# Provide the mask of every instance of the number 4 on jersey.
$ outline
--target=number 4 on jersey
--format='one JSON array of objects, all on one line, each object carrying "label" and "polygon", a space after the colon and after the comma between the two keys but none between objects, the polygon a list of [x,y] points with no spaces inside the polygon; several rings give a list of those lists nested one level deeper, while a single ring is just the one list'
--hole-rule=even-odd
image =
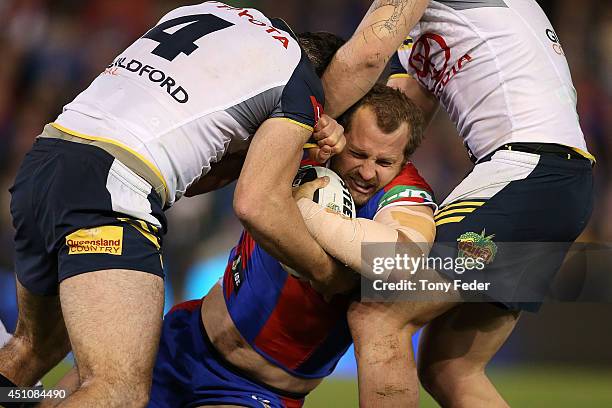
[{"label": "number 4 on jersey", "polygon": [[[214,15],[208,14],[196,14],[176,18],[163,22],[146,33],[143,37],[160,43],[152,52],[152,53],[167,60],[172,61],[181,53],[189,55],[199,47],[194,42],[208,34],[233,26],[234,24]],[[173,33],[169,34],[164,30],[184,24],[188,24]]]}]

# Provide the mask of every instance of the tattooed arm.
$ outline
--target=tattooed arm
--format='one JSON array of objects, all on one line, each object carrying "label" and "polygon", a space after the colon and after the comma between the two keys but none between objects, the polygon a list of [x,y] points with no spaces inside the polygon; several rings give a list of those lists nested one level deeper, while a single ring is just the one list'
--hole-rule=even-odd
[{"label": "tattooed arm", "polygon": [[430,0],[375,0],[351,39],[338,51],[328,68],[323,77],[326,101],[325,111],[330,116],[337,117],[367,93],[376,82],[381,74],[393,53],[397,50],[412,28],[421,17]]}]

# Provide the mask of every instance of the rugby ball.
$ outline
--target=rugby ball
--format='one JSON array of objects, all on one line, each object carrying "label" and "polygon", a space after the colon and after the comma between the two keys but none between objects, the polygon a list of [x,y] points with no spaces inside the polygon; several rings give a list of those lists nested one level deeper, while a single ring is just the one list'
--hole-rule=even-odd
[{"label": "rugby ball", "polygon": [[[325,176],[329,177],[330,182],[324,187],[315,191],[312,200],[321,206],[333,212],[335,212],[349,218],[355,218],[356,214],[356,210],[354,202],[349,190],[344,181],[333,171],[327,168],[318,166],[302,166],[299,170],[293,182],[293,188],[298,187],[303,184]],[[284,270],[300,280],[301,277],[297,271],[281,263]]]},{"label": "rugby ball", "polygon": [[323,207],[347,217],[351,218],[355,218],[356,212],[355,204],[348,188],[343,180],[333,171],[325,167],[317,166],[305,166],[300,168],[293,182],[293,187],[298,187],[301,185],[319,178],[326,176],[330,179],[329,185],[315,191],[312,200]]}]

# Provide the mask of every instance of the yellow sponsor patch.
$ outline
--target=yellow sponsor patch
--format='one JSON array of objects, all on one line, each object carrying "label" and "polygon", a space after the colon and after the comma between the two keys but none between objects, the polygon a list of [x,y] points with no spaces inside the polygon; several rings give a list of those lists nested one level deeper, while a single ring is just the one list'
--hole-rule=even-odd
[{"label": "yellow sponsor patch", "polygon": [[123,227],[119,226],[102,226],[93,228],[79,230],[65,237],[69,255],[82,254],[99,254],[122,255],[123,235]]},{"label": "yellow sponsor patch", "polygon": [[410,50],[412,49],[414,44],[414,40],[412,37],[408,36],[407,36],[400,47],[399,50]]}]

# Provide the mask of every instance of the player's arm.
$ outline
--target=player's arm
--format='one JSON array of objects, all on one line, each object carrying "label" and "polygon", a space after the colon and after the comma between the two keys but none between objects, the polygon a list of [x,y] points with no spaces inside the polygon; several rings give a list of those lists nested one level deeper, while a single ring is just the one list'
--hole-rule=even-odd
[{"label": "player's arm", "polygon": [[[353,302],[348,314],[349,325],[354,341],[358,372],[360,406],[369,407],[390,407],[411,406],[417,403],[413,397],[415,393],[411,385],[416,383],[411,344],[411,331],[407,329],[405,316],[399,303],[365,303]],[[435,227],[432,208],[424,205],[390,205],[381,209],[372,220],[364,219],[348,219],[322,209],[312,207],[305,198],[300,198],[298,203],[306,220],[307,225],[320,244],[334,256],[347,263],[352,268],[361,268],[362,264],[360,258],[361,242],[384,243],[389,251],[388,256],[395,256],[395,243],[412,243],[411,247],[427,255],[435,236]],[[360,270],[366,276],[371,276],[372,269]]]},{"label": "player's arm", "polygon": [[421,205],[401,205],[385,207],[378,212],[373,220],[361,218],[351,219],[323,208],[308,198],[313,196],[306,186],[301,193],[296,194],[297,203],[309,231],[314,238],[325,251],[342,263],[367,278],[381,278],[373,274],[372,266],[362,261],[361,248],[363,243],[388,243],[389,256],[394,256],[397,248],[394,244],[408,244],[406,248],[413,252],[415,256],[428,253],[435,236],[435,224],[433,218],[433,211],[429,206]]},{"label": "player's arm", "polygon": [[292,181],[298,169],[305,142],[310,138],[312,131],[283,118],[272,118],[264,122],[254,136],[246,157],[237,185],[234,196],[234,208],[238,217],[260,246],[279,261],[291,267],[307,278],[323,284],[333,285],[335,281],[341,284],[342,280],[334,280],[334,272],[342,271],[337,264],[309,234],[295,202],[292,197]]},{"label": "player's arm", "polygon": [[322,78],[326,97],[325,111],[334,118],[339,116],[368,92],[380,77],[390,58],[408,35],[412,27],[416,24],[423,14],[430,0],[375,0],[357,29],[349,41],[337,52]]},{"label": "player's arm", "polygon": [[[238,179],[246,156],[246,151],[225,155],[221,161],[212,165],[209,172],[191,185],[185,193],[185,197],[192,197],[200,194],[204,194],[221,188]],[[339,153],[344,149],[346,142],[342,126],[328,116],[324,114],[317,123],[315,127],[316,135],[313,135],[313,143],[307,143],[303,146],[308,149],[310,159],[320,163],[324,163],[334,155]]]},{"label": "player's arm", "polygon": [[246,151],[238,153],[225,155],[221,161],[212,165],[209,172],[191,185],[185,192],[185,197],[190,197],[209,192],[219,189],[238,179],[246,156]]},{"label": "player's arm", "polygon": [[395,88],[401,91],[420,107],[423,112],[426,124],[429,124],[439,107],[439,103],[437,99],[434,95],[418,83],[419,82],[407,74],[399,74],[397,75],[391,75],[387,82],[388,86]]}]

